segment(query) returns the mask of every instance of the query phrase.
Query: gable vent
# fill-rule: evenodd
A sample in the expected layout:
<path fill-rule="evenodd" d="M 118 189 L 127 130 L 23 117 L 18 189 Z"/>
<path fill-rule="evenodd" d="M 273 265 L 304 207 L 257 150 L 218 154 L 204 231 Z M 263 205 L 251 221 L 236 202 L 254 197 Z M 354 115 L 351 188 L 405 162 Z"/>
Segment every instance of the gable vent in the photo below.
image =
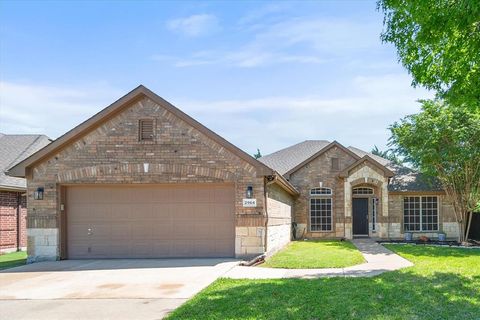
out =
<path fill-rule="evenodd" d="M 153 119 L 143 119 L 139 120 L 139 140 L 142 141 L 153 141 L 154 135 L 154 123 Z"/>

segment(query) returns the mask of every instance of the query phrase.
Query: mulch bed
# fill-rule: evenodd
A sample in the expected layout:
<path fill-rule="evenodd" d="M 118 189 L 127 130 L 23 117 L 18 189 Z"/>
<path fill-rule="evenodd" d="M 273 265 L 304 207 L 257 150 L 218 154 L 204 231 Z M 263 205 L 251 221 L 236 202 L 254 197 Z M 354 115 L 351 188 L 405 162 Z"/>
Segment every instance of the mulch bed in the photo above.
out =
<path fill-rule="evenodd" d="M 457 241 L 449 241 L 427 240 L 429 241 L 415 240 L 410 241 L 402 240 L 380 240 L 376 242 L 382 244 L 390 243 L 397 244 L 406 244 L 425 245 L 429 245 L 455 247 L 463 247 L 467 248 L 472 247 L 480 247 L 480 242 L 475 240 L 470 240 L 469 245 L 470 246 L 465 246 L 460 243 Z"/>

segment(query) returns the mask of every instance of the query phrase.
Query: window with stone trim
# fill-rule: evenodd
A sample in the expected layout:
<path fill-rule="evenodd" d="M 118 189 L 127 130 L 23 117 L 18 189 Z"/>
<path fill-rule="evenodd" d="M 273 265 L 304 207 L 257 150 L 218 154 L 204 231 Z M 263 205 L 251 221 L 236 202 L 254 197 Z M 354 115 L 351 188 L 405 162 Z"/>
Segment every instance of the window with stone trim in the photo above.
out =
<path fill-rule="evenodd" d="M 408 232 L 411 231 L 438 231 L 438 196 L 408 196 L 404 198 L 404 231 Z"/>
<path fill-rule="evenodd" d="M 322 188 L 314 188 L 310 190 L 310 231 L 323 231 L 325 232 L 332 231 L 332 188 Z"/>

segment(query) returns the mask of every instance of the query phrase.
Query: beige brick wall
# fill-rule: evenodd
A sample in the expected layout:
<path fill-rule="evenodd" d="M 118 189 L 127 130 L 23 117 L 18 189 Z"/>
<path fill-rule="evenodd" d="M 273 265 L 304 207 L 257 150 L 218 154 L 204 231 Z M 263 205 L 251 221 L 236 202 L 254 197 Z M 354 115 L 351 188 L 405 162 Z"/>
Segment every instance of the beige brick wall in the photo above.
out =
<path fill-rule="evenodd" d="M 59 187 L 64 184 L 146 184 L 183 183 L 208 183 L 229 182 L 234 183 L 236 192 L 235 207 L 236 221 L 241 225 L 243 216 L 256 215 L 264 216 L 264 178 L 257 176 L 256 168 L 148 98 L 143 98 L 92 131 L 35 166 L 28 178 L 28 228 L 59 228 Z M 153 142 L 138 142 L 138 119 L 152 118 L 155 122 L 155 138 Z M 247 185 L 252 185 L 257 203 L 257 208 L 243 208 L 242 203 Z M 39 187 L 45 187 L 44 200 L 33 200 L 33 193 Z M 38 252 L 34 244 L 29 250 L 29 256 L 35 256 Z M 250 235 L 243 242 L 253 243 Z M 36 239 L 28 240 L 32 243 L 36 243 Z M 144 169 L 148 163 L 148 172 Z M 243 235 L 237 234 L 242 239 Z"/>

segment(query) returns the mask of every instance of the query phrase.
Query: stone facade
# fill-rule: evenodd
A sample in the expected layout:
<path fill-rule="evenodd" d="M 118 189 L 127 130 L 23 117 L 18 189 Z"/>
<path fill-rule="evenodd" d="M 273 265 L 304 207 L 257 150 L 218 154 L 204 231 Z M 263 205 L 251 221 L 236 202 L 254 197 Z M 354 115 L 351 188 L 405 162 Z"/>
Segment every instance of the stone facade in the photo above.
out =
<path fill-rule="evenodd" d="M 267 187 L 267 211 L 268 215 L 267 230 L 267 246 L 266 251 L 268 256 L 277 251 L 290 242 L 292 233 L 291 229 L 292 215 L 293 200 L 291 195 L 277 185 L 273 184 L 269 184 Z"/>
<path fill-rule="evenodd" d="M 16 249 L 26 250 L 27 245 L 26 222 L 27 209 L 26 208 L 26 199 L 24 192 L 8 191 L 0 191 L 0 252 L 10 252 L 18 250 Z M 18 244 L 18 239 L 20 240 Z"/>
<path fill-rule="evenodd" d="M 60 233 L 62 217 L 60 206 L 62 201 L 61 192 L 62 185 L 81 184 L 156 184 L 179 183 L 216 183 L 223 182 L 234 183 L 236 192 L 235 203 L 236 227 L 236 256 L 253 255 L 264 251 L 265 219 L 264 200 L 264 177 L 257 174 L 256 167 L 241 158 L 147 97 L 144 97 L 94 129 L 33 166 L 28 177 L 28 225 L 30 229 L 28 239 L 30 260 L 41 258 L 57 259 L 61 256 L 60 241 L 54 242 L 50 237 L 46 245 L 43 230 L 55 230 Z M 138 141 L 139 119 L 154 119 L 154 141 Z M 242 202 L 247 186 L 252 186 L 257 203 L 256 208 L 244 208 Z M 38 187 L 44 188 L 44 200 L 33 200 L 33 194 Z M 262 219 L 250 219 L 251 215 Z M 58 246 L 54 251 L 51 246 Z"/>

